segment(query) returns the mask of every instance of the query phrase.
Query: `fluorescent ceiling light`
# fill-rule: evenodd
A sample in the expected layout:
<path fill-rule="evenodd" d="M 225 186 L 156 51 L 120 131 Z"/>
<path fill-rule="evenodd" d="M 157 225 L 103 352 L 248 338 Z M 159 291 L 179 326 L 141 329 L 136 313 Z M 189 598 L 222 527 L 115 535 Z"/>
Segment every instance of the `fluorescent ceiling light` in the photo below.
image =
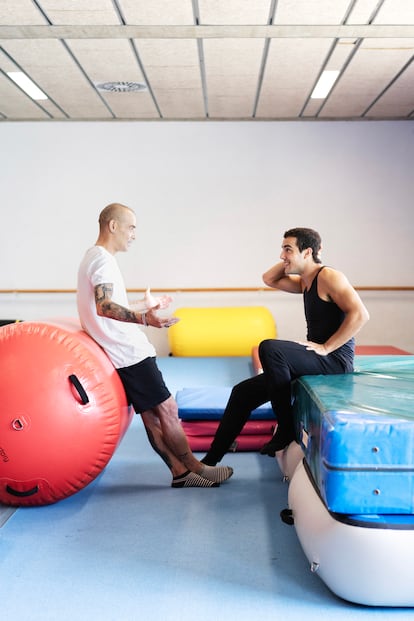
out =
<path fill-rule="evenodd" d="M 339 74 L 339 70 L 332 70 L 328 71 L 324 71 L 321 75 L 311 95 L 311 99 L 322 99 L 326 98 L 333 86 Z"/>
<path fill-rule="evenodd" d="M 44 100 L 49 99 L 44 92 L 39 89 L 29 77 L 25 74 L 21 72 L 8 72 L 7 75 L 28 95 L 35 100 Z"/>

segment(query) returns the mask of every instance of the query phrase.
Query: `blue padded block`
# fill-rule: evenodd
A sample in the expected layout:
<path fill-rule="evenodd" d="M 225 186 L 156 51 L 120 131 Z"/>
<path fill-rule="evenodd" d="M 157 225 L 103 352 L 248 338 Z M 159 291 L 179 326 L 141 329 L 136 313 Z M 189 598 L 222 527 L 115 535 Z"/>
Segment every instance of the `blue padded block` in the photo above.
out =
<path fill-rule="evenodd" d="M 213 386 L 185 388 L 177 392 L 176 399 L 178 406 L 179 417 L 183 420 L 219 420 L 223 413 L 231 392 L 231 387 Z M 270 403 L 267 403 L 253 411 L 250 418 L 252 420 L 264 420 L 275 419 Z"/>
<path fill-rule="evenodd" d="M 166 384 L 172 394 L 175 395 L 177 391 L 185 387 L 216 386 L 233 386 L 253 375 L 253 368 L 251 356 L 230 357 L 176 357 L 170 356 L 157 358 L 157 363 L 163 375 Z"/>
<path fill-rule="evenodd" d="M 351 374 L 323 376 L 304 376 L 294 383 L 295 402 L 294 407 L 295 422 L 302 431 L 302 439 L 305 457 L 322 498 L 330 511 L 345 514 L 414 514 L 414 356 L 376 356 L 356 360 L 356 372 Z"/>

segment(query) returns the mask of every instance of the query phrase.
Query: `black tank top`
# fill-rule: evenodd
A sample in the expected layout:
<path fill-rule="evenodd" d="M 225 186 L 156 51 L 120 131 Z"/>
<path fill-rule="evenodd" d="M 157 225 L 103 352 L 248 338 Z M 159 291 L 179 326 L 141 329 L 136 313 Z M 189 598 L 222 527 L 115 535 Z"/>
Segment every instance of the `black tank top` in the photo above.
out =
<path fill-rule="evenodd" d="M 304 308 L 307 325 L 307 340 L 318 343 L 324 343 L 334 334 L 342 323 L 345 317 L 344 312 L 333 302 L 324 301 L 319 297 L 317 289 L 317 283 L 319 274 L 324 266 L 322 266 L 316 275 L 309 290 L 304 289 Z M 342 359 L 346 365 L 353 365 L 354 349 L 354 337 L 338 349 L 331 354 Z"/>

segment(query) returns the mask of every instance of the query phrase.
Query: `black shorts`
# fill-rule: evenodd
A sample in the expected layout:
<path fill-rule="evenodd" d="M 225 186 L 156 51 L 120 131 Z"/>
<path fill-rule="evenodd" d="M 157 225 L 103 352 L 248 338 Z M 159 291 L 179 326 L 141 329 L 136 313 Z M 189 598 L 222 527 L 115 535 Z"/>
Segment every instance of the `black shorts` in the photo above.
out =
<path fill-rule="evenodd" d="M 151 409 L 169 398 L 171 394 L 165 384 L 161 373 L 157 366 L 155 357 L 149 357 L 134 365 L 117 369 L 126 393 L 128 403 L 132 405 L 136 413 L 141 413 Z"/>

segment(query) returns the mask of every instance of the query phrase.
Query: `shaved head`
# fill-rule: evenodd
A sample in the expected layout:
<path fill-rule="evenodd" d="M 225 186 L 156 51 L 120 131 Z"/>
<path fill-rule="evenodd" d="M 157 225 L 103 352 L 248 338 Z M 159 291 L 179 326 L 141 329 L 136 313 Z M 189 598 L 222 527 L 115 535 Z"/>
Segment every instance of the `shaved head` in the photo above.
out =
<path fill-rule="evenodd" d="M 101 232 L 107 225 L 111 220 L 115 220 L 120 221 L 126 211 L 134 213 L 132 209 L 122 204 L 118 203 L 111 203 L 104 208 L 101 212 L 99 218 L 99 224 Z"/>

